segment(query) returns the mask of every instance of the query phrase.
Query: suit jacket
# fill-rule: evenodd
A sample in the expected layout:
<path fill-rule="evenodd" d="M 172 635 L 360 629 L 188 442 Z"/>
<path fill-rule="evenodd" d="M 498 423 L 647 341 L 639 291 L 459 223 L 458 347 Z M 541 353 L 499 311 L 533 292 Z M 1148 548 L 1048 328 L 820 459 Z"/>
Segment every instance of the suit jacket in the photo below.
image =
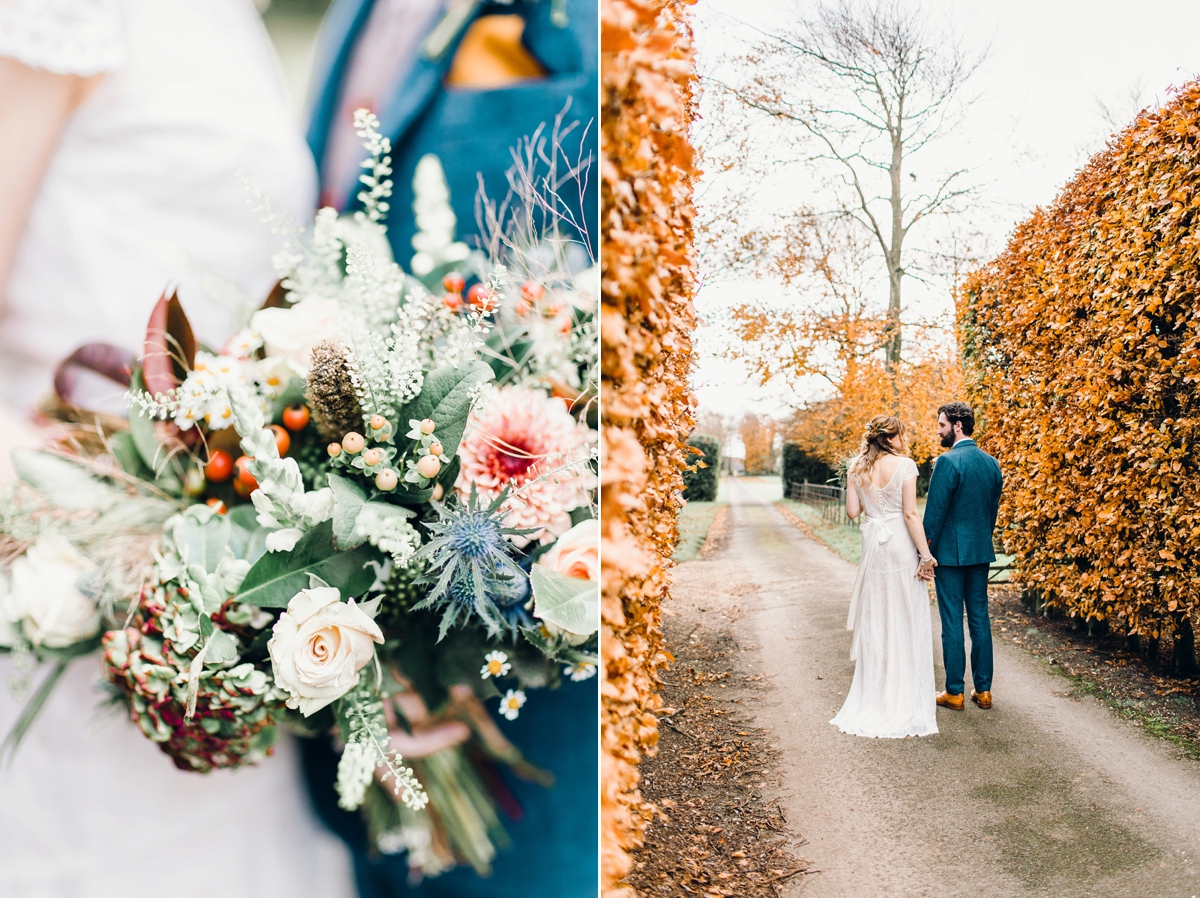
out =
<path fill-rule="evenodd" d="M 393 193 L 386 222 L 396 261 L 406 268 L 413 253 L 413 176 L 418 160 L 428 152 L 438 156 L 444 168 L 457 221 L 457 238 L 474 247 L 477 234 L 476 197 L 481 178 L 489 199 L 503 202 L 508 190 L 506 171 L 514 164 L 509 150 L 544 124 L 544 136 L 549 134 L 557 114 L 570 102 L 565 124 L 577 119 L 581 124 L 563 143 L 568 159 L 591 152 L 593 163 L 583 196 L 571 185 L 562 191 L 577 221 L 585 221 L 593 256 L 598 252 L 598 15 L 595 0 L 527 0 L 506 4 L 477 0 L 476 7 L 438 56 L 419 55 L 389 101 L 380 104 L 380 131 L 392 139 Z M 494 89 L 448 89 L 442 84 L 463 35 L 476 17 L 492 13 L 519 14 L 526 20 L 521 42 L 546 71 L 546 77 Z M 337 106 L 341 85 L 355 41 L 367 21 L 375 0 L 335 0 L 323 26 L 314 67 L 314 98 L 308 134 L 309 146 L 320 165 Z M 353 197 L 347 208 L 358 206 Z"/>
<path fill-rule="evenodd" d="M 940 566 L 963 566 L 994 562 L 996 557 L 992 540 L 1002 486 L 1002 475 L 998 462 L 991 456 L 979 449 L 973 439 L 962 440 L 936 460 L 931 477 L 924 517 L 924 529 L 930 545 L 930 550 Z"/>

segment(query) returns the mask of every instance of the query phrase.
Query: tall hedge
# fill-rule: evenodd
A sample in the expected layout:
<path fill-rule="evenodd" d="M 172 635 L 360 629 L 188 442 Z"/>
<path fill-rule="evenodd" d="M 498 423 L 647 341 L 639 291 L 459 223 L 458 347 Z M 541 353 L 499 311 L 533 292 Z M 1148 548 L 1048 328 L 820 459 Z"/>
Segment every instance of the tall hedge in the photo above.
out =
<path fill-rule="evenodd" d="M 836 471 L 821 459 L 806 453 L 795 443 L 787 442 L 782 445 L 782 477 L 785 496 L 790 496 L 791 484 L 800 484 L 806 481 L 810 483 L 824 484 L 836 477 Z"/>
<path fill-rule="evenodd" d="M 1200 596 L 1200 391 L 1200 83 L 1182 87 L 1164 108 L 1140 116 L 1068 184 L 1054 202 L 1018 226 L 1002 256 L 966 280 L 958 296 L 958 322 L 968 389 L 979 414 L 984 447 L 998 458 L 1006 476 L 1000 519 L 1002 543 L 1017 556 L 1021 582 L 1072 615 L 1108 621 L 1112 628 L 1155 639 L 1174 634 L 1177 646 L 1189 643 Z"/>
<path fill-rule="evenodd" d="M 638 845 L 654 810 L 639 796 L 637 763 L 657 742 L 658 669 L 669 661 L 661 631 L 661 604 L 669 585 L 668 568 L 678 534 L 676 520 L 683 469 L 692 462 L 684 443 L 694 424 L 689 382 L 692 359 L 694 268 L 692 252 L 692 184 L 696 173 L 687 134 L 693 112 L 694 63 L 686 0 L 601 0 L 602 106 L 601 125 L 602 257 L 602 460 L 601 483 L 602 587 L 601 620 L 602 683 L 601 886 L 604 898 L 634 898 L 633 890 L 621 882 L 631 866 L 628 850 Z"/>
<path fill-rule="evenodd" d="M 717 495 L 721 454 L 721 444 L 716 438 L 705 435 L 693 434 L 687 441 L 688 445 L 700 450 L 702 454 L 698 455 L 693 453 L 690 460 L 695 468 L 684 472 L 684 499 L 690 501 L 714 501 Z M 703 462 L 703 467 L 697 462 Z"/>

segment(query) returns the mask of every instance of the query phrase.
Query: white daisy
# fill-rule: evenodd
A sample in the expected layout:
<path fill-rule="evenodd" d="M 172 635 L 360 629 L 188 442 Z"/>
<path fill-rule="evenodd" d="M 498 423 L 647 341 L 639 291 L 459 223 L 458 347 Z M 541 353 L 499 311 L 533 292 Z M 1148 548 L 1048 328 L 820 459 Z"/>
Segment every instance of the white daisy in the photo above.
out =
<path fill-rule="evenodd" d="M 510 688 L 501 700 L 500 707 L 500 712 L 507 720 L 515 720 L 526 701 L 525 693 L 521 690 L 511 690 Z"/>
<path fill-rule="evenodd" d="M 596 674 L 597 668 L 595 664 L 588 662 L 579 662 L 566 665 L 563 672 L 565 676 L 569 676 L 572 681 L 576 682 L 589 679 Z"/>
<path fill-rule="evenodd" d="M 488 653 L 485 657 L 485 665 L 481 668 L 480 675 L 482 679 L 494 678 L 507 675 L 511 669 L 511 665 L 508 662 L 507 656 L 504 652 L 496 650 Z"/>

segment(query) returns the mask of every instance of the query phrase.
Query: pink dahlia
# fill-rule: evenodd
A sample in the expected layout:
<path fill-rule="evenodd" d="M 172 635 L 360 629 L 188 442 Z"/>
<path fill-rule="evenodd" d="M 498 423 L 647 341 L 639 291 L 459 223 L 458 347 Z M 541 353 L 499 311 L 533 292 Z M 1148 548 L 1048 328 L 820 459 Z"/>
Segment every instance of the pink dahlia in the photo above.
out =
<path fill-rule="evenodd" d="M 461 495 L 468 495 L 473 483 L 481 497 L 495 498 L 507 486 L 512 494 L 505 504 L 507 526 L 535 530 L 528 538 L 548 543 L 571 527 L 569 512 L 586 503 L 595 480 L 589 461 L 589 446 L 595 436 L 586 425 L 576 421 L 564 400 L 547 396 L 544 392 L 515 387 L 500 388 L 484 409 L 472 413 L 458 453 L 462 467 L 455 486 Z"/>

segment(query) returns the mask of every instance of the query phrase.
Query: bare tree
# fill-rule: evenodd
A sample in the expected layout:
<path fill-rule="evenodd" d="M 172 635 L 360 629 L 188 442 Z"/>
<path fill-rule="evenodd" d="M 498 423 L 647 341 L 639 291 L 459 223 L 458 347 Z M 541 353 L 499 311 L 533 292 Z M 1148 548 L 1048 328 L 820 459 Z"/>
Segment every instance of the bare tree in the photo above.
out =
<path fill-rule="evenodd" d="M 957 212 L 975 189 L 968 181 L 969 166 L 955 167 L 933 174 L 912 171 L 911 159 L 952 131 L 973 99 L 964 89 L 986 54 L 969 54 L 955 35 L 932 26 L 928 16 L 912 3 L 889 0 L 868 5 L 841 0 L 837 5 L 820 5 L 785 32 L 765 35 L 739 62 L 739 78 L 718 85 L 748 109 L 786 126 L 786 132 L 808 151 L 807 159 L 823 164 L 838 197 L 834 208 L 821 214 L 852 221 L 865 230 L 882 256 L 889 286 L 884 345 L 889 368 L 900 362 L 902 348 L 902 284 L 909 271 L 905 242 L 912 228 L 934 216 Z"/>

